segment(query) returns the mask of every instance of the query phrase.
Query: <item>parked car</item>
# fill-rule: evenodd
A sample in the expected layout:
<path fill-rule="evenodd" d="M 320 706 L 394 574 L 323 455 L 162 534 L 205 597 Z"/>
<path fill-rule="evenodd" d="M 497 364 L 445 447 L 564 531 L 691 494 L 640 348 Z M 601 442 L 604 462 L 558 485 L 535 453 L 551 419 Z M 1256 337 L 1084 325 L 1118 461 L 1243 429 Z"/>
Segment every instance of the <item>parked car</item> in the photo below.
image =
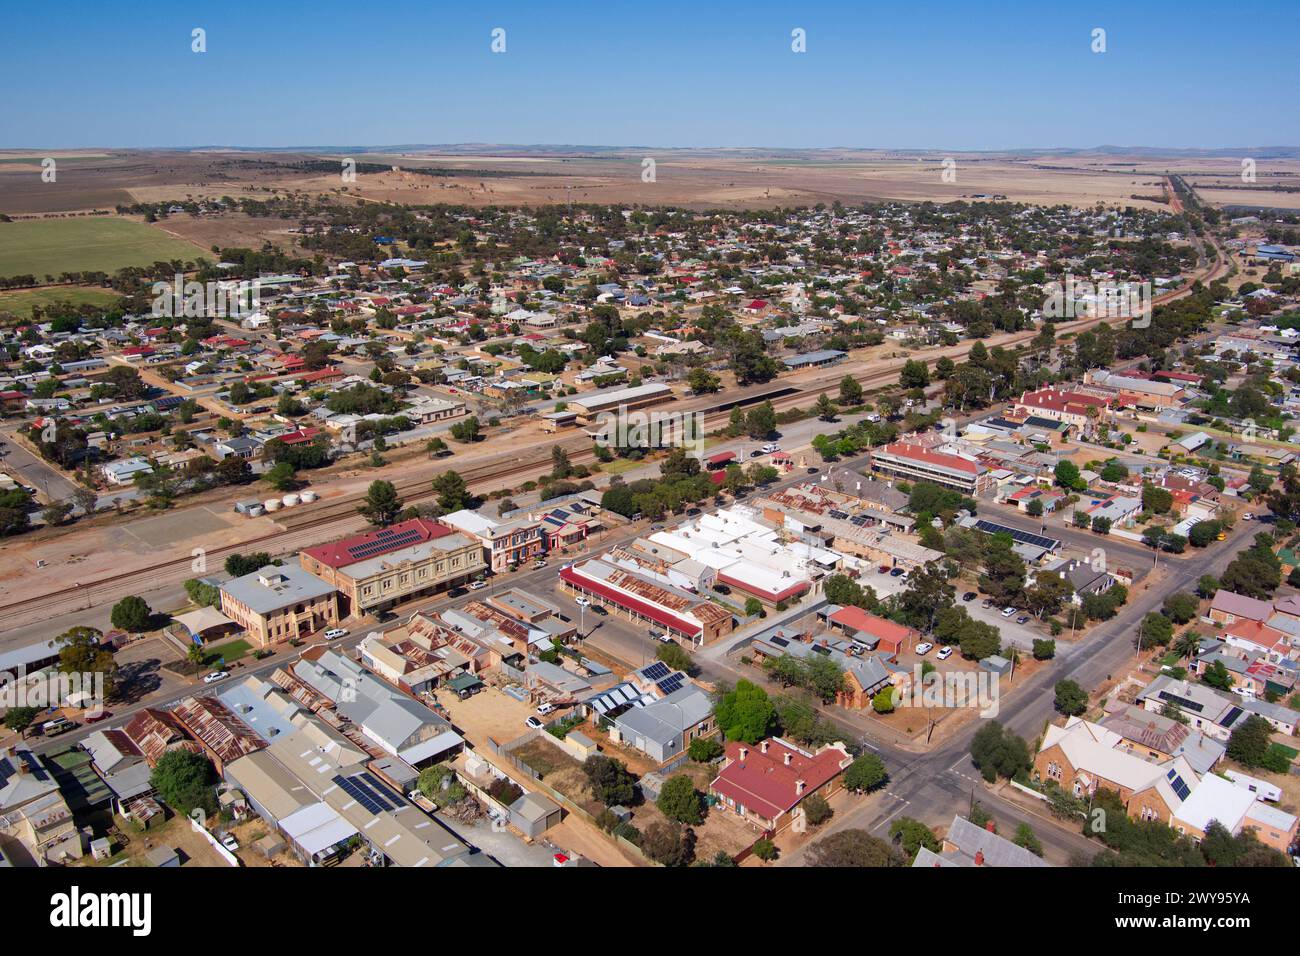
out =
<path fill-rule="evenodd" d="M 528 728 L 535 730 L 540 730 L 544 728 L 543 722 L 535 716 L 530 715 L 525 719 L 525 723 Z"/>
<path fill-rule="evenodd" d="M 589 608 L 593 613 L 599 616 L 607 616 L 608 613 L 604 607 L 599 605 L 593 605 Z"/>
<path fill-rule="evenodd" d="M 762 453 L 767 454 L 772 454 L 780 451 L 781 450 L 779 445 L 775 443 L 765 443 L 761 449 Z"/>
<path fill-rule="evenodd" d="M 101 710 L 97 713 L 82 716 L 85 724 L 94 724 L 106 720 L 112 716 L 111 712 L 105 710 Z"/>
<path fill-rule="evenodd" d="M 471 590 L 478 590 L 483 588 L 487 586 L 487 582 L 478 580 L 472 582 L 467 586 Z"/>
<path fill-rule="evenodd" d="M 889 572 L 891 577 L 898 577 L 904 575 L 904 569 L 899 567 L 895 567 Z"/>
<path fill-rule="evenodd" d="M 938 660 L 943 661 L 952 656 L 954 649 L 950 644 L 941 648 L 936 655 Z"/>
<path fill-rule="evenodd" d="M 230 833 L 225 833 L 220 839 L 221 845 L 231 852 L 235 852 L 239 850 L 240 846 L 235 836 Z"/>
<path fill-rule="evenodd" d="M 981 603 L 981 607 L 985 609 L 990 609 L 993 605 L 993 600 L 986 598 Z"/>
<path fill-rule="evenodd" d="M 1030 619 L 1029 615 L 1023 614 L 1016 618 L 1016 623 L 1020 625 L 1024 625 L 1028 623 Z"/>
<path fill-rule="evenodd" d="M 978 596 L 976 592 L 972 591 L 967 591 L 969 592 L 964 593 L 962 597 L 963 602 L 969 602 L 974 600 Z"/>
<path fill-rule="evenodd" d="M 915 653 L 919 656 L 923 656 L 929 653 L 929 651 L 933 649 L 933 644 L 929 642 L 921 642 L 915 646 Z"/>
<path fill-rule="evenodd" d="M 55 736 L 71 730 L 77 726 L 76 723 L 63 716 L 59 716 L 50 720 L 46 721 L 41 725 L 40 729 L 42 736 Z"/>
<path fill-rule="evenodd" d="M 580 607 L 586 608 L 591 606 L 591 602 L 587 598 L 579 596 L 575 598 L 575 604 Z"/>
<path fill-rule="evenodd" d="M 229 677 L 229 673 L 226 671 L 217 671 L 206 675 L 203 679 L 204 684 L 212 684 Z"/>
<path fill-rule="evenodd" d="M 663 631 L 656 629 L 650 629 L 648 632 L 650 637 L 655 640 L 659 640 L 665 636 Z"/>
<path fill-rule="evenodd" d="M 1001 616 L 1005 618 L 1011 618 L 1016 612 L 1016 608 L 1009 606 L 1004 608 L 1001 612 Z"/>
<path fill-rule="evenodd" d="M 879 565 L 877 571 L 881 574 L 885 574 L 889 573 L 890 569 L 889 565 Z"/>
<path fill-rule="evenodd" d="M 817 467 L 808 467 L 805 472 L 810 475 L 816 474 L 821 470 Z"/>
<path fill-rule="evenodd" d="M 555 709 L 555 705 L 549 702 L 545 702 L 537 707 L 537 713 L 542 716 L 550 715 Z"/>
<path fill-rule="evenodd" d="M 349 633 L 346 628 L 329 628 L 324 633 L 325 638 L 330 640 L 343 637 Z"/>

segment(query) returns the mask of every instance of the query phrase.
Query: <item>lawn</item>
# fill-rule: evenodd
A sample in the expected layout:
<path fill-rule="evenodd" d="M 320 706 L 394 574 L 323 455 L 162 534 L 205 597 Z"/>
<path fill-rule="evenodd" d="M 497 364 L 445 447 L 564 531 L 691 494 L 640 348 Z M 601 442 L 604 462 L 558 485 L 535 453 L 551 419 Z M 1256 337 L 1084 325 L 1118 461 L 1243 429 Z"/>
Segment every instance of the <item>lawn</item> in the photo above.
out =
<path fill-rule="evenodd" d="M 121 218 L 101 216 L 0 223 L 0 276 L 33 275 L 40 279 L 47 275 L 57 276 L 64 272 L 100 271 L 112 273 L 123 267 L 176 259 L 192 261 L 199 257 L 213 258 L 210 252 L 143 223 Z"/>
<path fill-rule="evenodd" d="M 120 298 L 119 294 L 107 289 L 76 287 L 55 287 L 37 289 L 5 291 L 0 293 L 0 315 L 8 311 L 21 318 L 30 318 L 34 307 L 40 307 L 46 310 L 56 303 L 69 303 L 74 306 L 89 305 L 108 307 L 112 305 Z"/>
<path fill-rule="evenodd" d="M 246 656 L 251 653 L 252 647 L 246 640 L 237 640 L 207 649 L 207 659 L 210 664 L 219 658 L 223 659 L 227 665 Z"/>

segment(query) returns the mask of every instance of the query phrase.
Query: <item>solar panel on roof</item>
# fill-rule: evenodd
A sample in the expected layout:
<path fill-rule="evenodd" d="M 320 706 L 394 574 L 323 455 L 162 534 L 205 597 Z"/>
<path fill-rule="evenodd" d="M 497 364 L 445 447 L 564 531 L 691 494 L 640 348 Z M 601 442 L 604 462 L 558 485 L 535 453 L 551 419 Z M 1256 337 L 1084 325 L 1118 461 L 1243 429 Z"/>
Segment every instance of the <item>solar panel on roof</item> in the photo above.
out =
<path fill-rule="evenodd" d="M 679 672 L 673 674 L 667 678 L 657 683 L 656 686 L 661 693 L 666 696 L 679 690 L 684 684 L 685 676 Z"/>
<path fill-rule="evenodd" d="M 829 513 L 831 517 L 841 520 L 849 518 L 848 513 L 837 510 L 831 510 Z"/>
<path fill-rule="evenodd" d="M 1230 727 L 1243 712 L 1241 708 L 1237 707 L 1232 707 L 1225 715 L 1220 724 L 1225 727 Z"/>
<path fill-rule="evenodd" d="M 655 662 L 645 668 L 643 672 L 645 678 L 651 681 L 656 681 L 661 680 L 666 677 L 671 673 L 670 669 L 662 662 Z"/>
<path fill-rule="evenodd" d="M 1056 539 L 1018 529 L 1000 525 L 984 520 L 978 520 L 975 525 L 979 530 L 991 535 L 1001 533 L 1009 534 L 1017 543 L 1030 544 L 1051 551 L 1060 545 Z"/>
<path fill-rule="evenodd" d="M 1202 705 L 1186 698 L 1180 697 L 1167 691 L 1160 691 L 1160 697 L 1164 700 L 1174 703 L 1182 709 L 1190 710 L 1198 713 L 1203 709 Z"/>
<path fill-rule="evenodd" d="M 1186 800 L 1190 795 L 1190 789 L 1175 769 L 1170 769 L 1167 774 L 1167 778 L 1180 800 Z"/>

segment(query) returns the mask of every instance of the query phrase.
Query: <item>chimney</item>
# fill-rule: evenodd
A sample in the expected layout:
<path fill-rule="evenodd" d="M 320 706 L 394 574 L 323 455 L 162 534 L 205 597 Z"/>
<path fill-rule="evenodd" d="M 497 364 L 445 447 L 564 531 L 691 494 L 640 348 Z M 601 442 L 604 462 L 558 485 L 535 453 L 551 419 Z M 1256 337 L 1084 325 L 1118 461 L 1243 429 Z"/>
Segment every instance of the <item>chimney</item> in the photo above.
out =
<path fill-rule="evenodd" d="M 765 754 L 768 753 L 769 745 L 769 741 L 765 738 L 760 745 L 761 753 Z"/>
<path fill-rule="evenodd" d="M 748 752 L 748 748 L 743 746 L 739 748 L 739 753 L 738 758 L 741 763 L 744 762 Z"/>
<path fill-rule="evenodd" d="M 984 855 L 982 850 L 978 850 L 975 856 L 974 860 L 975 866 L 984 866 Z"/>
<path fill-rule="evenodd" d="M 784 755 L 784 766 L 790 766 L 792 761 L 792 754 L 787 751 Z"/>
<path fill-rule="evenodd" d="M 806 787 L 806 781 L 802 780 L 796 780 L 796 795 L 802 795 Z"/>

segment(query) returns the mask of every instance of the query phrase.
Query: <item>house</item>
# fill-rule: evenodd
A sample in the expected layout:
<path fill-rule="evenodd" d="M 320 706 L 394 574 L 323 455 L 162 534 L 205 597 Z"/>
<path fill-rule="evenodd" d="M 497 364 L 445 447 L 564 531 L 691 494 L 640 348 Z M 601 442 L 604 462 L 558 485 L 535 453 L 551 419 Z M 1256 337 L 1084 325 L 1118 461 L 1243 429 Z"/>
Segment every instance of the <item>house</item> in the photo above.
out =
<path fill-rule="evenodd" d="M 145 474 L 151 474 L 153 470 L 152 464 L 146 459 L 142 457 L 132 457 L 120 461 L 110 462 L 100 465 L 100 471 L 106 481 L 113 485 L 124 486 L 133 484 L 136 477 Z"/>
<path fill-rule="evenodd" d="M 1184 756 L 1198 774 L 1209 773 L 1225 753 L 1224 744 L 1170 717 L 1149 712 L 1135 705 L 1125 705 L 1101 722 L 1101 726 L 1120 735 L 1120 746 L 1145 759 L 1165 761 L 1178 756 Z"/>
<path fill-rule="evenodd" d="M 1063 726 L 1049 725 L 1033 764 L 1033 779 L 1044 782 L 1052 781 L 1076 798 L 1093 795 L 1101 788 L 1116 792 L 1131 818 L 1169 823 L 1199 779 L 1188 761 L 1181 756 L 1161 761 L 1145 759 L 1135 754 L 1117 732 L 1072 716 Z"/>
<path fill-rule="evenodd" d="M 1237 594 L 1220 588 L 1215 594 L 1209 610 L 1209 617 L 1218 624 L 1229 625 L 1241 621 L 1267 622 L 1274 610 L 1272 603 Z"/>
<path fill-rule="evenodd" d="M 646 621 L 698 644 L 709 643 L 732 631 L 734 624 L 733 615 L 722 607 L 683 590 L 664 586 L 627 570 L 598 559 L 591 559 L 567 566 L 560 571 L 561 581 L 574 591 L 620 609 L 632 619 Z"/>
<path fill-rule="evenodd" d="M 801 813 L 800 804 L 814 793 L 828 796 L 838 791 L 839 777 L 853 761 L 843 743 L 826 744 L 814 752 L 803 749 L 780 738 L 767 738 L 754 745 L 736 741 L 728 743 L 724 762 L 708 791 L 720 800 L 717 806 L 769 834 L 778 832 L 792 825 Z"/>
<path fill-rule="evenodd" d="M 468 582 L 486 570 L 482 544 L 477 539 L 453 531 L 444 525 L 424 518 L 414 518 L 387 527 L 305 549 L 298 554 L 301 567 L 332 586 L 339 592 L 339 618 L 389 609 L 402 600 L 433 593 Z"/>
<path fill-rule="evenodd" d="M 854 606 L 845 606 L 831 611 L 827 618 L 829 624 L 869 650 L 881 652 L 892 658 L 896 658 L 904 647 L 919 640 L 921 635 L 915 630 L 872 614 Z"/>
<path fill-rule="evenodd" d="M 1162 675 L 1154 680 L 1136 696 L 1136 703 L 1150 713 L 1176 713 L 1187 719 L 1189 726 L 1216 740 L 1226 742 L 1235 728 L 1247 718 L 1248 714 L 1240 700 L 1221 693 L 1205 685 Z"/>
<path fill-rule="evenodd" d="M 506 521 L 489 518 L 476 511 L 460 510 L 439 518 L 440 522 L 477 540 L 483 548 L 487 563 L 494 572 L 500 573 L 540 556 L 547 546 L 542 531 L 542 522 L 525 517 Z"/>
<path fill-rule="evenodd" d="M 694 738 L 711 736 L 717 730 L 712 701 L 707 693 L 694 684 L 687 683 L 653 703 L 641 707 L 633 706 L 614 718 L 611 739 L 623 742 L 643 752 L 651 759 L 662 765 L 681 758 Z"/>
<path fill-rule="evenodd" d="M 1297 817 L 1261 802 L 1253 792 L 1218 776 L 1211 774 L 1204 777 L 1177 811 L 1171 824 L 1177 832 L 1198 842 L 1204 838 L 1211 824 L 1216 821 L 1235 836 L 1245 829 L 1253 829 L 1260 842 L 1284 853 L 1288 852 L 1297 835 Z"/>
<path fill-rule="evenodd" d="M 991 491 L 995 483 L 988 468 L 973 459 L 939 451 L 914 443 L 899 441 L 884 446 L 872 452 L 870 458 L 872 470 L 881 474 L 911 481 L 926 481 L 956 490 L 968 495 L 979 495 Z"/>
<path fill-rule="evenodd" d="M 960 815 L 956 814 L 943 839 L 940 851 L 936 853 L 922 846 L 913 862 L 913 867 L 1046 867 L 1051 866 L 1039 856 L 986 828 L 978 827 Z"/>
<path fill-rule="evenodd" d="M 252 573 L 225 582 L 220 587 L 222 613 L 242 627 L 262 648 L 277 642 L 303 638 L 336 625 L 339 619 L 337 593 L 333 585 L 304 570 L 296 560 L 280 566 L 270 565 Z"/>
<path fill-rule="evenodd" d="M 58 864 L 80 858 L 85 850 L 81 833 L 53 775 L 37 754 L 24 744 L 18 744 L 0 753 L 0 834 L 19 844 L 32 859 L 43 864 Z"/>

